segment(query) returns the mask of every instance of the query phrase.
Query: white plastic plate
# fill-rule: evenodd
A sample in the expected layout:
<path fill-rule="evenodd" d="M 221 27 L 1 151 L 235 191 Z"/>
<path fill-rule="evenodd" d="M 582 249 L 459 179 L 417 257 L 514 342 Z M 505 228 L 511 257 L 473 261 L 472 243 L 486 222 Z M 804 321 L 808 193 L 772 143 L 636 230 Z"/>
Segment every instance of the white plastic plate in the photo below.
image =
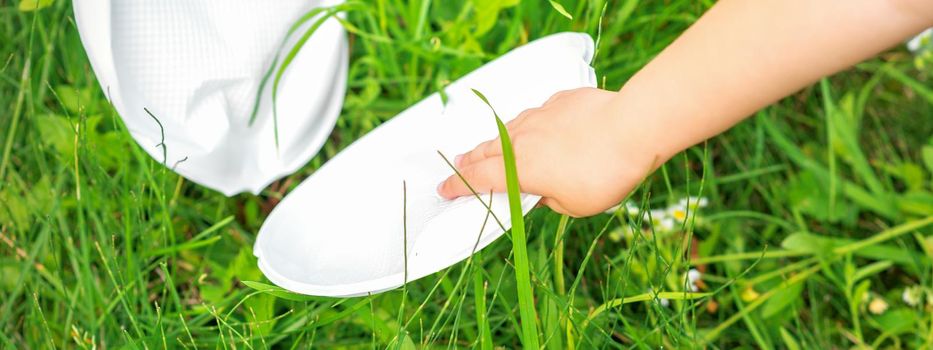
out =
<path fill-rule="evenodd" d="M 246 191 L 257 193 L 273 181 L 302 167 L 322 146 L 333 127 L 341 109 L 345 88 L 348 57 L 344 30 L 335 19 L 330 19 L 311 36 L 287 70 L 280 83 L 277 101 L 279 146 L 277 151 L 271 107 L 271 80 L 265 87 L 260 110 L 252 126 L 249 122 L 262 78 L 272 63 L 289 27 L 301 16 L 313 8 L 341 3 L 334 0 L 170 0 L 148 1 L 124 0 L 74 0 L 74 12 L 81 39 L 100 84 L 135 139 L 151 156 L 192 181 L 230 195 Z M 314 20 L 310 20 L 284 46 L 283 57 Z M 148 108 L 159 121 L 149 116 L 143 109 Z"/>
<path fill-rule="evenodd" d="M 511 226 L 506 194 L 493 194 L 490 207 L 503 226 L 490 217 L 481 233 L 488 210 L 476 197 L 463 197 L 449 202 L 436 195 L 436 186 L 454 172 L 437 151 L 450 158 L 498 135 L 491 110 L 469 90 L 476 89 L 485 94 L 505 123 L 526 109 L 539 106 L 558 91 L 595 85 L 595 73 L 589 65 L 593 52 L 593 42 L 587 34 L 563 33 L 542 38 L 516 49 L 487 64 L 452 84 L 446 89 L 449 99 L 445 107 L 438 94 L 431 95 L 371 132 L 340 153 L 302 183 L 273 210 L 260 230 L 254 248 L 261 269 L 272 282 L 286 289 L 303 294 L 339 297 L 365 295 L 395 288 L 405 284 L 406 265 L 409 281 L 432 274 L 470 256 L 476 246 L 480 250 L 504 233 Z M 521 197 L 525 214 L 534 207 L 540 197 L 526 194 Z M 489 194 L 482 194 L 483 200 L 488 202 Z"/>

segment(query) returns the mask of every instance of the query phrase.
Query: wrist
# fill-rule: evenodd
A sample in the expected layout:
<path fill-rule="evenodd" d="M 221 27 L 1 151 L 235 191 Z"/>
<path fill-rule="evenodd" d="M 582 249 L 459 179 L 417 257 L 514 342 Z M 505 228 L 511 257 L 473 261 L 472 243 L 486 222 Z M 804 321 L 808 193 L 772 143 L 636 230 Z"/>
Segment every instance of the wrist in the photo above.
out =
<path fill-rule="evenodd" d="M 639 96 L 638 91 L 630 88 L 626 84 L 614 97 L 611 103 L 613 112 L 611 118 L 610 124 L 618 142 L 617 146 L 619 150 L 629 162 L 636 161 L 634 165 L 643 169 L 646 174 L 653 171 L 685 148 L 679 141 L 679 136 L 670 134 L 671 129 L 665 125 L 670 119 L 665 114 L 664 107 L 666 102 L 650 97 Z"/>

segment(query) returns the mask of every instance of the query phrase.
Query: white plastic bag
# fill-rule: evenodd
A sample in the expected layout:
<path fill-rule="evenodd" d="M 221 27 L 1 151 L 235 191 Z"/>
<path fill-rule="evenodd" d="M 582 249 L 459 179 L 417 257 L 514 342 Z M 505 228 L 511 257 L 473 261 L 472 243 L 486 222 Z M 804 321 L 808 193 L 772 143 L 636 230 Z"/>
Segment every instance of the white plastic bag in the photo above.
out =
<path fill-rule="evenodd" d="M 595 75 L 589 63 L 593 53 L 593 42 L 587 34 L 564 33 L 543 38 L 516 49 L 460 79 L 446 89 L 449 99 L 445 107 L 438 94 L 431 95 L 382 125 L 344 150 L 296 188 L 270 214 L 259 233 L 254 248 L 261 270 L 275 284 L 298 293 L 327 296 L 356 296 L 396 288 L 405 282 L 406 260 L 409 281 L 429 275 L 466 258 L 476 249 L 484 248 L 511 226 L 506 194 L 493 194 L 491 206 L 495 218 L 489 217 L 480 236 L 488 209 L 474 197 L 463 197 L 449 202 L 436 195 L 436 186 L 453 172 L 437 151 L 450 158 L 496 136 L 497 130 L 491 110 L 469 90 L 473 88 L 485 94 L 505 123 L 525 109 L 540 106 L 553 94 L 562 90 L 595 85 Z M 538 202 L 539 196 L 522 195 L 522 206 L 526 214 Z"/>
<path fill-rule="evenodd" d="M 263 76 L 272 64 L 286 33 L 299 17 L 316 7 L 336 5 L 336 0 L 170 0 L 148 1 L 124 0 L 74 0 L 74 11 L 78 29 L 93 68 L 102 87 L 137 142 L 153 157 L 192 181 L 230 195 L 246 191 L 257 193 L 271 182 L 296 170 L 307 162 L 322 146 L 333 127 L 341 109 L 345 88 L 348 57 L 344 30 L 335 19 L 330 19 L 315 32 L 288 68 L 280 83 L 277 97 L 279 146 L 277 150 L 271 107 L 271 82 L 266 85 L 254 123 L 250 126 L 250 119 Z M 295 41 L 314 20 L 306 23 L 283 48 L 286 53 Z"/>

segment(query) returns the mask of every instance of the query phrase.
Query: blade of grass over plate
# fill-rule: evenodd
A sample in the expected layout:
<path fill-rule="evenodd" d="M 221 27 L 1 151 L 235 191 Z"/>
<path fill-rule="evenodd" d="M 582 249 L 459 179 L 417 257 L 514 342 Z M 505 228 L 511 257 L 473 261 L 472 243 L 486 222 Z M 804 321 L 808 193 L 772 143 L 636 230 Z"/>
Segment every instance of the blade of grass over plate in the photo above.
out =
<path fill-rule="evenodd" d="M 353 9 L 362 8 L 362 4 L 358 2 L 348 2 L 328 8 L 316 8 L 301 18 L 305 20 L 309 19 L 321 13 L 321 15 L 304 33 L 286 55 L 279 66 L 275 73 L 272 89 L 273 117 L 276 150 L 279 148 L 278 120 L 277 115 L 276 100 L 280 81 L 284 73 L 312 35 L 330 18 L 341 12 L 348 11 Z M 290 33 L 297 29 L 297 23 L 289 32 Z M 262 84 L 264 86 L 265 77 Z M 253 107 L 255 112 L 257 107 Z"/>
<path fill-rule="evenodd" d="M 511 234 L 515 266 L 522 334 L 522 344 L 526 349 L 539 349 L 539 341 L 537 329 L 537 319 L 533 296 L 528 259 L 523 210 L 521 204 L 519 181 L 515 161 L 514 151 L 506 128 L 493 107 L 482 93 L 474 89 L 472 91 L 492 110 L 497 126 L 502 147 L 511 220 Z"/>
<path fill-rule="evenodd" d="M 309 20 L 325 11 L 327 8 L 318 7 L 311 10 L 301 17 L 289 28 L 277 50 L 272 62 L 264 74 L 256 93 L 254 104 L 248 123 L 251 127 L 257 116 L 261 103 L 261 98 L 268 80 L 276 71 L 282 50 L 287 42 L 297 30 Z"/>

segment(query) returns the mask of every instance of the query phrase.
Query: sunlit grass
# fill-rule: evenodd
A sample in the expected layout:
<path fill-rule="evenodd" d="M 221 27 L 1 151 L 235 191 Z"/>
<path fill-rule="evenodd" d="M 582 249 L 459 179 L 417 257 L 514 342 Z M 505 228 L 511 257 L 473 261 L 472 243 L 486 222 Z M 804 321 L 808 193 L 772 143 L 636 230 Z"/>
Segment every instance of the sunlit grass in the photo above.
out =
<path fill-rule="evenodd" d="M 267 188 L 262 194 L 228 198 L 182 179 L 137 147 L 94 79 L 71 18 L 71 3 L 38 1 L 25 13 L 12 3 L 0 7 L 0 148 L 0 348 L 482 348 L 543 347 L 549 349 L 630 348 L 841 348 L 874 347 L 927 348 L 933 346 L 933 317 L 930 313 L 933 203 L 933 93 L 930 68 L 899 48 L 778 102 L 725 134 L 680 154 L 648 178 L 615 213 L 577 220 L 542 209 L 533 210 L 511 233 L 459 264 L 396 290 L 373 296 L 343 299 L 308 297 L 284 291 L 263 278 L 252 255 L 252 242 L 266 215 L 287 192 L 337 152 L 405 108 L 506 51 L 546 34 L 571 30 L 600 36 L 594 65 L 605 88 L 616 89 L 708 8 L 709 3 L 683 0 L 660 2 L 621 1 L 481 2 L 380 0 L 349 3 L 342 21 L 352 35 L 347 99 L 338 125 L 319 155 L 299 172 Z M 678 207 L 681 198 L 706 197 L 705 208 Z M 269 70 L 267 90 L 273 85 L 280 65 Z"/>

